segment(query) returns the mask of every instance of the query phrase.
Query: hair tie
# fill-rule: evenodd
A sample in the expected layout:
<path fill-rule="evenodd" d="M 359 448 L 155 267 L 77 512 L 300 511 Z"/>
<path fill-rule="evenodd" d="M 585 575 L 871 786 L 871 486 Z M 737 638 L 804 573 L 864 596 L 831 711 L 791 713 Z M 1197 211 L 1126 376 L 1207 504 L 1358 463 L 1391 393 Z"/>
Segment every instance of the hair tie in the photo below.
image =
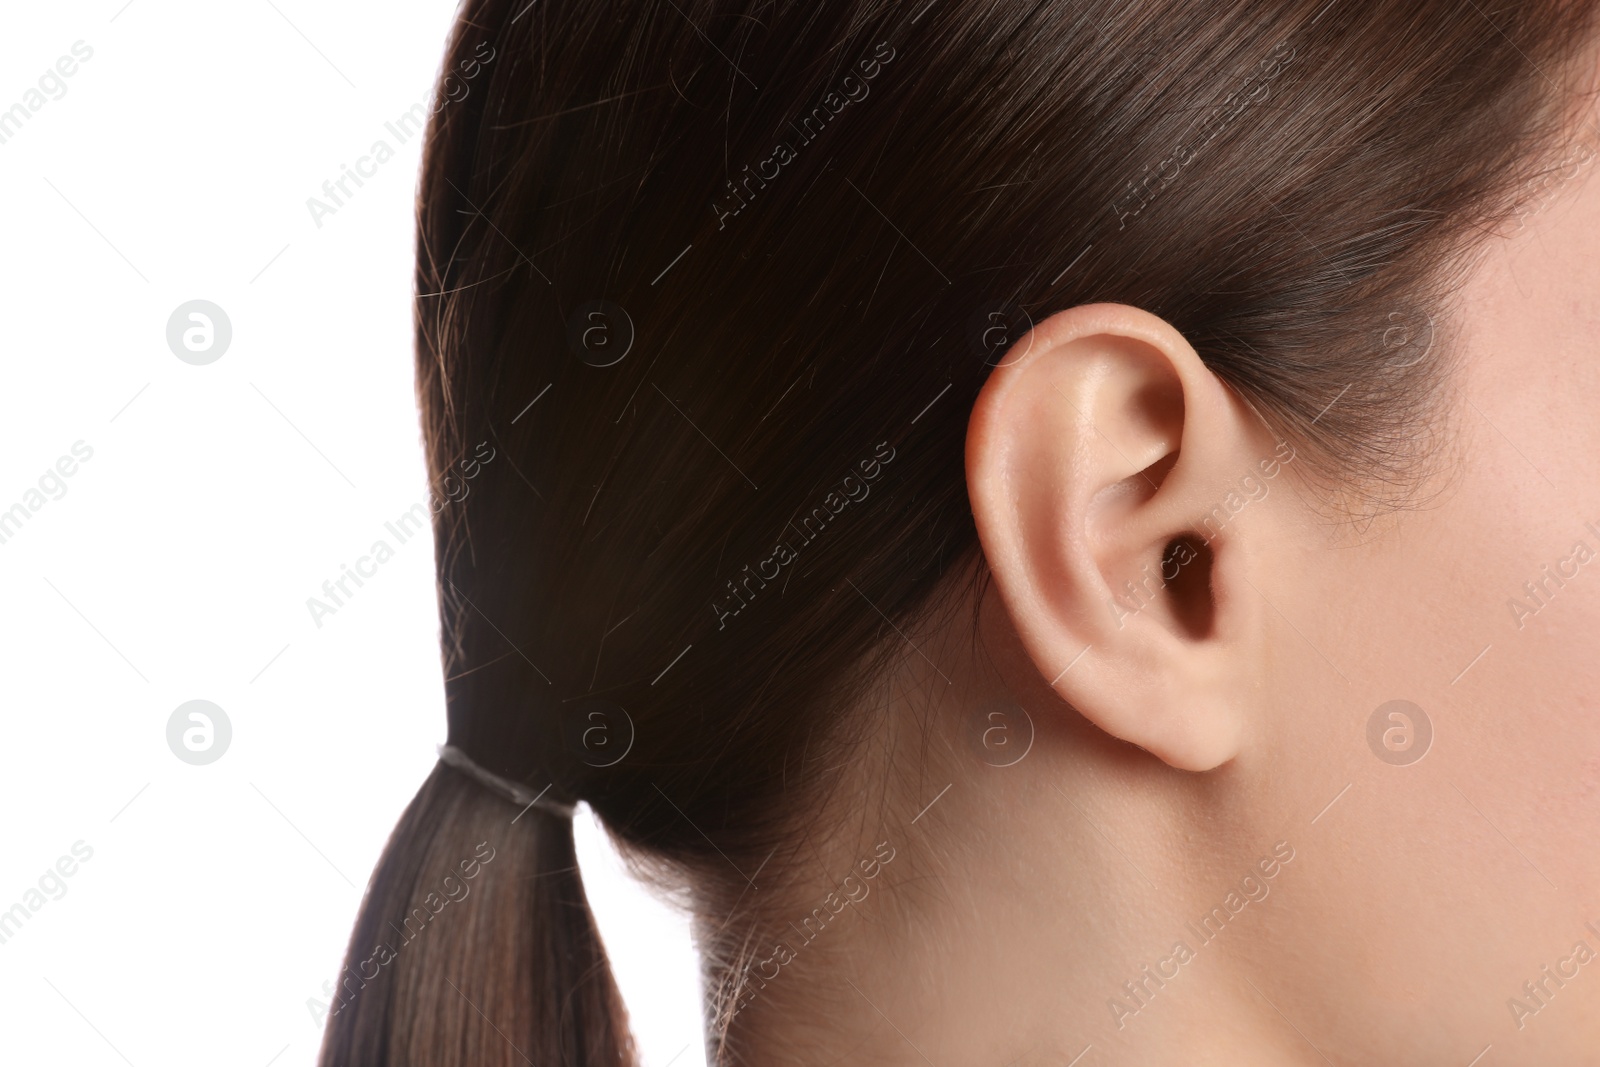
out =
<path fill-rule="evenodd" d="M 440 760 L 468 776 L 499 796 L 522 807 L 524 812 L 531 807 L 536 807 L 547 813 L 569 819 L 575 814 L 575 806 L 545 796 L 552 786 L 548 785 L 536 793 L 527 786 L 495 774 L 478 765 L 462 749 L 449 745 L 439 745 L 437 749 Z"/>

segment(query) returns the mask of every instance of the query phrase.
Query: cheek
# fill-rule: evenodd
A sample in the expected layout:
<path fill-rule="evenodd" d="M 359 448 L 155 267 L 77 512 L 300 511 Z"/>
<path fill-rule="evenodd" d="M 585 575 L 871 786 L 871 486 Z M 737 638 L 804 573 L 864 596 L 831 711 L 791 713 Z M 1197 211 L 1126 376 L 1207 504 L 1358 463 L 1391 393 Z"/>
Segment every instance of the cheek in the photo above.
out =
<path fill-rule="evenodd" d="M 1429 761 L 1402 770 L 1411 777 L 1432 776 L 1439 797 L 1426 801 L 1443 818 L 1453 803 L 1463 827 L 1493 825 L 1484 838 L 1460 841 L 1470 853 L 1451 865 L 1459 872 L 1508 857 L 1518 871 L 1496 876 L 1499 890 L 1515 895 L 1530 889 L 1514 881 L 1523 874 L 1543 890 L 1550 882 L 1590 899 L 1600 891 L 1600 854 L 1589 845 L 1600 832 L 1600 660 L 1594 641 L 1600 630 L 1600 557 L 1576 563 L 1575 544 L 1600 554 L 1600 359 L 1600 260 L 1593 235 L 1600 231 L 1600 181 L 1566 188 L 1517 235 L 1494 246 L 1462 294 L 1450 435 L 1427 506 L 1400 516 L 1346 563 L 1338 563 L 1327 593 L 1343 609 L 1357 590 L 1356 626 L 1327 635 L 1326 652 L 1375 704 L 1378 699 L 1410 698 L 1429 710 L 1435 735 Z"/>
<path fill-rule="evenodd" d="M 1459 699 L 1483 710 L 1461 723 L 1472 758 L 1499 769 L 1483 784 L 1533 836 L 1531 849 L 1550 848 L 1550 863 L 1568 870 L 1567 880 L 1600 889 L 1600 857 L 1578 843 L 1600 827 L 1600 657 L 1593 656 L 1594 636 L 1600 633 L 1600 558 L 1579 564 L 1573 553 L 1578 541 L 1600 553 L 1600 355 L 1600 249 L 1594 236 L 1600 223 L 1600 186 L 1586 170 L 1556 190 L 1523 232 L 1494 248 L 1464 295 L 1468 312 L 1460 376 L 1466 396 L 1459 492 L 1439 539 L 1458 575 L 1440 586 L 1451 596 L 1440 612 L 1468 658 L 1487 646 L 1482 659 L 1451 688 Z M 1545 869 L 1558 886 L 1563 877 Z"/>
<path fill-rule="evenodd" d="M 1600 387 L 1569 346 L 1570 363 L 1545 363 L 1547 373 L 1529 375 L 1529 343 L 1550 355 L 1563 351 L 1557 343 L 1507 331 L 1493 347 L 1483 342 L 1497 325 L 1483 324 L 1486 336 L 1467 346 L 1462 379 L 1469 401 L 1456 417 L 1460 448 L 1455 459 L 1446 454 L 1450 480 L 1427 509 L 1407 514 L 1344 577 L 1362 598 L 1361 632 L 1329 652 L 1371 696 L 1355 718 L 1385 699 L 1407 698 L 1427 709 L 1434 733 L 1429 761 L 1399 771 L 1431 774 L 1440 795 L 1429 802 L 1471 824 L 1492 823 L 1493 833 L 1465 845 L 1482 863 L 1497 846 L 1536 883 L 1600 892 L 1600 854 L 1586 844 L 1600 833 L 1600 659 L 1593 651 L 1600 630 L 1600 558 L 1580 565 L 1573 558 L 1576 542 L 1600 552 L 1600 431 L 1562 391 L 1581 394 L 1581 406 L 1600 405 Z"/>
<path fill-rule="evenodd" d="M 1342 940 L 1352 982 L 1365 982 L 1371 1001 L 1350 1008 L 1377 1017 L 1400 1006 L 1469 1029 L 1571 948 L 1600 895 L 1600 657 L 1600 558 L 1559 573 L 1580 540 L 1600 557 L 1600 270 L 1600 180 L 1578 178 L 1540 206 L 1514 238 L 1494 242 L 1454 303 L 1460 310 L 1437 337 L 1436 351 L 1456 358 L 1436 461 L 1440 475 L 1417 492 L 1417 506 L 1263 546 L 1258 568 L 1282 575 L 1271 609 L 1280 619 L 1262 675 L 1276 706 L 1295 709 L 1260 729 L 1256 755 L 1265 766 L 1293 768 L 1298 856 L 1277 879 L 1257 918 L 1285 915 L 1284 939 Z M 1380 707 L 1403 699 L 1424 711 L 1433 733 L 1425 756 L 1411 764 L 1386 761 L 1369 742 L 1368 724 Z M 1564 1022 L 1552 1011 L 1527 1024 L 1557 1038 L 1600 1020 L 1599 969 L 1561 990 L 1572 1006 Z M 1274 514 L 1285 505 L 1276 484 L 1256 514 Z M 1485 992 L 1476 1008 L 1454 994 L 1467 988 Z M 1293 465 L 1278 476 L 1284 486 L 1299 478 Z M 1417 980 L 1420 960 L 1434 980 Z"/>

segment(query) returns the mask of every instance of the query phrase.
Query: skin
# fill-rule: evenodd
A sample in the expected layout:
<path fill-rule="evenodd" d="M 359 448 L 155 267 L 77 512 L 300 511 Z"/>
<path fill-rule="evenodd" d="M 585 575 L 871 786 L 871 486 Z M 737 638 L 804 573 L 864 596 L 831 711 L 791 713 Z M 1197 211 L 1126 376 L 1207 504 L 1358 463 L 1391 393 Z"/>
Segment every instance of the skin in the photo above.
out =
<path fill-rule="evenodd" d="M 814 847 L 829 869 L 842 869 L 886 838 L 898 849 L 869 898 L 796 960 L 739 1022 L 755 1062 L 917 1064 L 1548 1065 L 1600 1063 L 1600 657 L 1600 369 L 1590 352 L 1600 321 L 1600 183 L 1584 165 L 1506 234 L 1490 239 L 1448 318 L 1456 365 L 1444 414 L 1450 447 L 1414 507 L 1356 522 L 1332 522 L 1300 456 L 1263 475 L 1279 443 L 1253 411 L 1206 369 L 1183 336 L 1149 312 L 1116 304 L 1071 308 L 1039 324 L 996 369 L 971 414 L 966 478 L 991 582 L 978 605 L 977 643 L 966 611 L 908 637 L 917 647 L 880 695 L 893 710 L 850 811 Z M 1248 476 L 1265 489 L 1230 517 L 1191 566 L 1210 580 L 1172 582 L 1132 612 L 1109 607 L 1115 589 L 1162 565 L 1163 552 Z M 999 768 L 985 710 L 992 700 L 1024 708 L 1034 736 L 1023 758 Z M 1368 720 L 1397 698 L 1415 703 L 1434 735 L 1415 761 L 1419 716 L 1381 722 L 1392 747 L 1368 744 Z M 1523 587 L 1559 563 L 1565 584 L 1533 601 Z M 1221 904 L 1228 922 L 1210 942 L 1189 926 Z M 1170 976 L 1135 999 L 1124 988 L 1147 965 Z M 1248 875 L 1254 888 L 1235 914 L 1223 903 Z M 859 834 L 863 795 L 883 821 Z M 1002 721 L 1021 752 L 1022 717 Z"/>

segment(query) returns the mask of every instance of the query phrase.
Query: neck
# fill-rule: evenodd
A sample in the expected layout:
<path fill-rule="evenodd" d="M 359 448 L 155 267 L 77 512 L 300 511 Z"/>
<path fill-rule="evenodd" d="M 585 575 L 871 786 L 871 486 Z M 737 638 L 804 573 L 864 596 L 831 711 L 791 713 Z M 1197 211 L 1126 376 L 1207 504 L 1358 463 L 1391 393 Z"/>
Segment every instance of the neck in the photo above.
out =
<path fill-rule="evenodd" d="M 1226 868 L 1210 853 L 1203 875 L 1182 844 L 1213 813 L 1199 809 L 1184 823 L 1139 807 L 1125 767 L 1116 775 L 1118 803 L 1084 783 L 1027 782 L 1020 766 L 987 774 L 1011 773 L 1018 781 L 998 798 L 957 776 L 948 792 L 895 842 L 896 859 L 881 870 L 870 895 L 821 926 L 799 919 L 784 928 L 793 957 L 760 973 L 772 976 L 736 1023 L 741 1062 L 762 1065 L 850 1062 L 890 1065 L 1116 1063 L 1295 1067 L 1326 1062 L 1293 1025 L 1292 997 L 1277 972 L 1293 962 L 1273 947 L 1298 882 L 1292 842 L 1272 837 L 1242 845 Z"/>
<path fill-rule="evenodd" d="M 1295 1025 L 1311 1021 L 1317 989 L 1301 954 L 1289 951 L 1295 898 L 1304 899 L 1314 873 L 1296 851 L 1299 816 L 1252 792 L 1262 775 L 1227 766 L 1205 776 L 1176 772 L 1144 752 L 1109 738 L 1072 714 L 1033 714 L 1025 729 L 1038 731 L 1024 757 L 1013 764 L 981 750 L 996 696 L 1036 709 L 1049 707 L 1052 695 L 994 688 L 992 677 L 955 675 L 925 722 L 908 722 L 869 767 L 883 771 L 914 744 L 929 757 L 915 784 L 881 773 L 836 794 L 852 798 L 825 823 L 835 831 L 818 836 L 804 885 L 756 939 L 752 991 L 729 1033 L 738 1063 L 768 1065 L 850 1062 L 886 1065 L 1008 1064 L 1301 1066 L 1327 1062 Z M 836 914 L 826 901 L 885 840 L 894 853 Z M 912 680 L 902 706 L 927 705 L 928 688 Z"/>

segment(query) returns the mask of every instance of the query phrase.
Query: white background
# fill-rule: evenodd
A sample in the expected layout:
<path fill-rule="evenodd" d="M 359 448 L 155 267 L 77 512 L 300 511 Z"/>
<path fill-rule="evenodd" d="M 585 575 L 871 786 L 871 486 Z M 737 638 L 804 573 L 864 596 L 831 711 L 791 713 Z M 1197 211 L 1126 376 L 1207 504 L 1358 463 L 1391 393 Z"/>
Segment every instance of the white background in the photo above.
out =
<path fill-rule="evenodd" d="M 9 5 L 0 47 L 0 112 L 20 102 L 79 40 L 94 53 L 0 148 L 5 375 L 0 378 L 0 513 L 19 503 L 78 441 L 93 452 L 0 547 L 6 757 L 1 782 L 0 912 L 18 903 L 77 841 L 94 852 L 0 949 L 0 1057 L 9 1063 L 268 1066 L 312 1064 L 321 1034 L 307 1005 L 336 974 L 361 889 L 398 814 L 429 770 L 445 733 L 431 549 L 426 533 L 407 542 L 319 629 L 305 602 L 385 534 L 384 524 L 427 497 L 413 389 L 409 306 L 418 137 L 399 145 L 383 126 L 428 96 L 454 11 L 442 0 L 112 0 Z M 578 823 L 584 873 L 649 1066 L 701 1066 L 696 968 L 685 922 L 624 877 L 586 813 Z M 207 366 L 182 363 L 166 345 L 168 316 L 194 298 L 217 303 L 232 321 L 232 344 Z M 167 748 L 167 719 L 193 698 L 220 705 L 233 725 L 230 746 L 216 763 L 192 767 Z M 382 137 L 398 153 L 318 228 L 305 202 Z"/>

